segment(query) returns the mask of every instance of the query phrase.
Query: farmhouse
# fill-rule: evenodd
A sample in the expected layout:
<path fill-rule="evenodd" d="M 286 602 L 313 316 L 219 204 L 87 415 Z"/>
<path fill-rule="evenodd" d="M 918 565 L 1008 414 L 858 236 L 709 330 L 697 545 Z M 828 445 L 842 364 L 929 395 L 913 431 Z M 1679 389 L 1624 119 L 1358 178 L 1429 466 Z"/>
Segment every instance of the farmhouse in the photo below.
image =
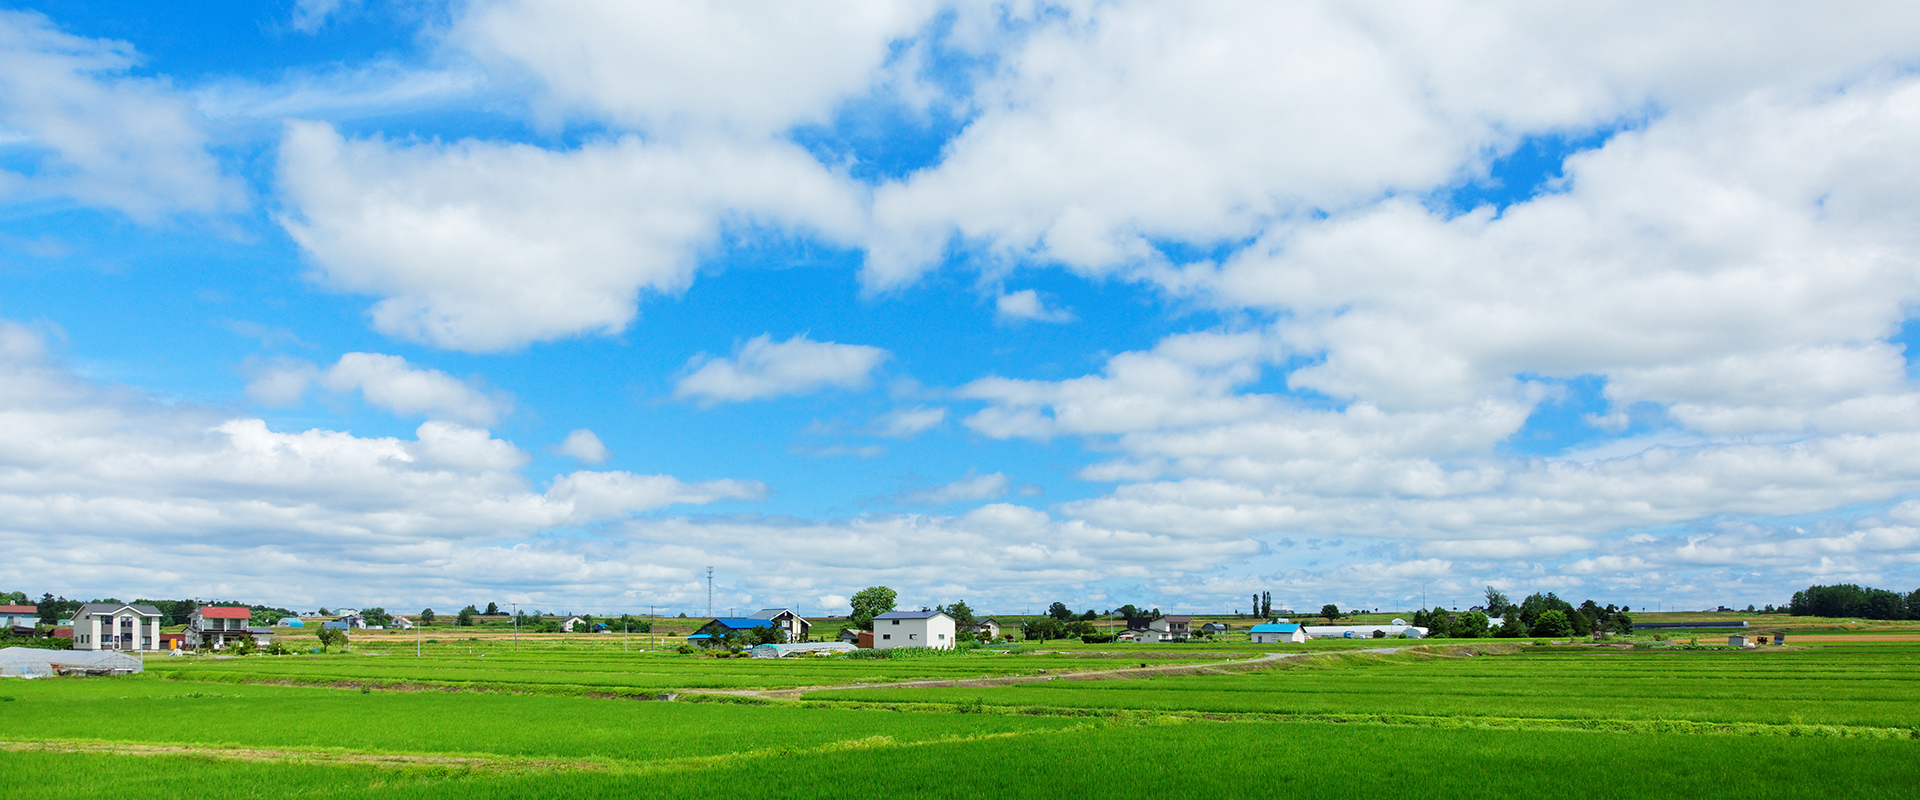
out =
<path fill-rule="evenodd" d="M 147 604 L 87 603 L 81 606 L 74 619 L 75 632 L 72 647 L 77 650 L 101 651 L 106 650 L 142 651 L 158 650 L 160 631 L 163 615 L 158 608 Z"/>
<path fill-rule="evenodd" d="M 1001 626 L 997 621 L 991 618 L 977 621 L 974 628 L 977 640 L 986 641 L 997 641 L 1001 635 Z"/>
<path fill-rule="evenodd" d="M 569 616 L 560 623 L 561 632 L 572 633 L 576 632 L 576 626 L 586 622 L 585 618 L 578 616 Z"/>
<path fill-rule="evenodd" d="M 1277 624 L 1267 623 L 1253 626 L 1250 630 L 1251 642 L 1257 644 L 1288 643 L 1298 643 L 1305 642 L 1308 637 L 1302 625 L 1296 624 Z"/>
<path fill-rule="evenodd" d="M 27 605 L 0 605 L 0 632 L 7 632 L 15 636 L 32 636 L 38 623 L 37 606 Z"/>
<path fill-rule="evenodd" d="M 184 643 L 187 648 L 221 650 L 240 639 L 251 637 L 256 644 L 263 646 L 271 643 L 271 629 L 262 627 L 249 627 L 252 611 L 243 607 L 199 607 L 190 616 Z"/>
<path fill-rule="evenodd" d="M 954 647 L 956 634 L 953 618 L 943 612 L 923 608 L 918 611 L 896 611 L 874 616 L 875 646 L 880 649 L 907 647 L 925 647 L 947 649 Z"/>
<path fill-rule="evenodd" d="M 784 632 L 788 642 L 803 642 L 807 641 L 811 626 L 810 622 L 798 616 L 796 612 L 786 608 L 767 608 L 753 614 L 752 618 L 770 621 Z"/>
<path fill-rule="evenodd" d="M 689 643 L 705 646 L 711 646 L 717 641 L 758 628 L 776 627 L 772 621 L 748 617 L 750 618 L 717 618 L 704 624 L 693 634 L 687 637 Z"/>
<path fill-rule="evenodd" d="M 1187 616 L 1164 615 L 1150 620 L 1140 619 L 1128 619 L 1128 630 L 1122 636 L 1131 634 L 1131 641 L 1144 642 L 1169 642 L 1190 638 L 1192 617 Z"/>

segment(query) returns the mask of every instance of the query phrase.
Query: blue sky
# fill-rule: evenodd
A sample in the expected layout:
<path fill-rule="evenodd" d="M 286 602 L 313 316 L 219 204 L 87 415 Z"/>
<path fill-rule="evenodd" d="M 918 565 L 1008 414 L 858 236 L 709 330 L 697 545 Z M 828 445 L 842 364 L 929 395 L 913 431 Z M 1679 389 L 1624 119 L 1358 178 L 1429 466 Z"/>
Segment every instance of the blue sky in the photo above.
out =
<path fill-rule="evenodd" d="M 955 601 L 1008 613 L 1050 602 L 1230 612 L 1263 590 L 1279 605 L 1412 608 L 1419 594 L 1464 607 L 1487 585 L 1656 608 L 1779 603 L 1808 583 L 1851 581 L 1908 591 L 1920 583 L 1920 401 L 1906 355 L 1920 283 L 1911 228 L 1920 18 L 1894 3 L 1842 19 L 1728 7 L 1431 8 L 1421 20 L 1370 5 L 1222 3 L 1193 13 L 1146 4 L 844 3 L 823 14 L 778 5 L 301 0 L 274 4 L 16 4 L 0 15 L 0 410 L 0 540 L 22 557 L 0 566 L 0 584 L 75 596 L 236 596 L 297 607 L 517 602 L 560 610 L 705 609 L 704 566 L 715 565 L 725 605 L 837 610 L 861 586 L 889 584 L 910 604 Z"/>

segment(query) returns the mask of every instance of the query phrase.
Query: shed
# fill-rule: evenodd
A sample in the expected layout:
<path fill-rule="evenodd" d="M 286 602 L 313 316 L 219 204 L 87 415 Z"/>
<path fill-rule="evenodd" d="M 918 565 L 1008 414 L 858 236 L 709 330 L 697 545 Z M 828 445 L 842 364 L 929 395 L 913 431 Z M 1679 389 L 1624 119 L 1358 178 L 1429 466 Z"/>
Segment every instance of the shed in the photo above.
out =
<path fill-rule="evenodd" d="M 840 652 L 851 652 L 859 648 L 851 644 L 837 641 L 833 642 L 820 642 L 777 644 L 764 644 L 753 647 L 750 651 L 751 658 L 783 658 L 799 654 L 822 654 Z"/>
<path fill-rule="evenodd" d="M 1254 625 L 1249 631 L 1251 642 L 1256 644 L 1269 643 L 1302 643 L 1306 641 L 1307 635 L 1304 627 L 1298 624 L 1269 624 Z"/>
<path fill-rule="evenodd" d="M 1749 637 L 1742 635 L 1734 635 L 1729 637 L 1728 644 L 1737 647 L 1751 647 Z"/>

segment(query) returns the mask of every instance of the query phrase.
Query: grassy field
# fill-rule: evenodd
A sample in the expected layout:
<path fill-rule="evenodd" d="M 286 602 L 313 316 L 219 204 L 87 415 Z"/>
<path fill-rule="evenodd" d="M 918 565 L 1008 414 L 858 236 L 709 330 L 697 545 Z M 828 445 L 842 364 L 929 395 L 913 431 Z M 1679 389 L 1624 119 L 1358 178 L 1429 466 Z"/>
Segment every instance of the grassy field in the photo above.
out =
<path fill-rule="evenodd" d="M 1911 797 L 1920 773 L 1920 643 L 1891 641 L 1750 650 L 1549 646 L 1500 642 L 1440 646 L 1400 640 L 1287 646 L 1072 646 L 1027 653 L 881 661 L 840 659 L 754 660 L 627 652 L 569 641 L 512 652 L 463 641 L 439 641 L 422 658 L 357 643 L 354 655 L 152 659 L 141 676 L 0 682 L 0 795 L 22 799 L 102 795 L 187 798 L 298 797 L 346 798 L 681 797 L 750 792 L 778 797 L 841 797 L 859 792 L 941 797 Z M 676 693 L 673 703 L 616 698 Z M 1253 661 L 1254 651 L 1312 654 Z"/>

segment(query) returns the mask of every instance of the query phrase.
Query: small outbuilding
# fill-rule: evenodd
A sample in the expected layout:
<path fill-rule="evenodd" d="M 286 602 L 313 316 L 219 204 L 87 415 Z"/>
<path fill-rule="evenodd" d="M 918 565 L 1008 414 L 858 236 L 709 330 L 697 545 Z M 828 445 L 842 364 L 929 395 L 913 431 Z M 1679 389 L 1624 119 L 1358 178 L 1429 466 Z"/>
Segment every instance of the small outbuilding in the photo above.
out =
<path fill-rule="evenodd" d="M 1298 624 L 1269 624 L 1254 625 L 1250 630 L 1251 642 L 1255 644 L 1304 643 L 1308 638 L 1303 626 Z"/>
<path fill-rule="evenodd" d="M 858 649 L 855 645 L 836 641 L 834 642 L 818 642 L 775 644 L 763 644 L 754 647 L 748 652 L 752 658 L 784 658 L 796 655 L 821 655 L 840 652 L 851 652 Z"/>

